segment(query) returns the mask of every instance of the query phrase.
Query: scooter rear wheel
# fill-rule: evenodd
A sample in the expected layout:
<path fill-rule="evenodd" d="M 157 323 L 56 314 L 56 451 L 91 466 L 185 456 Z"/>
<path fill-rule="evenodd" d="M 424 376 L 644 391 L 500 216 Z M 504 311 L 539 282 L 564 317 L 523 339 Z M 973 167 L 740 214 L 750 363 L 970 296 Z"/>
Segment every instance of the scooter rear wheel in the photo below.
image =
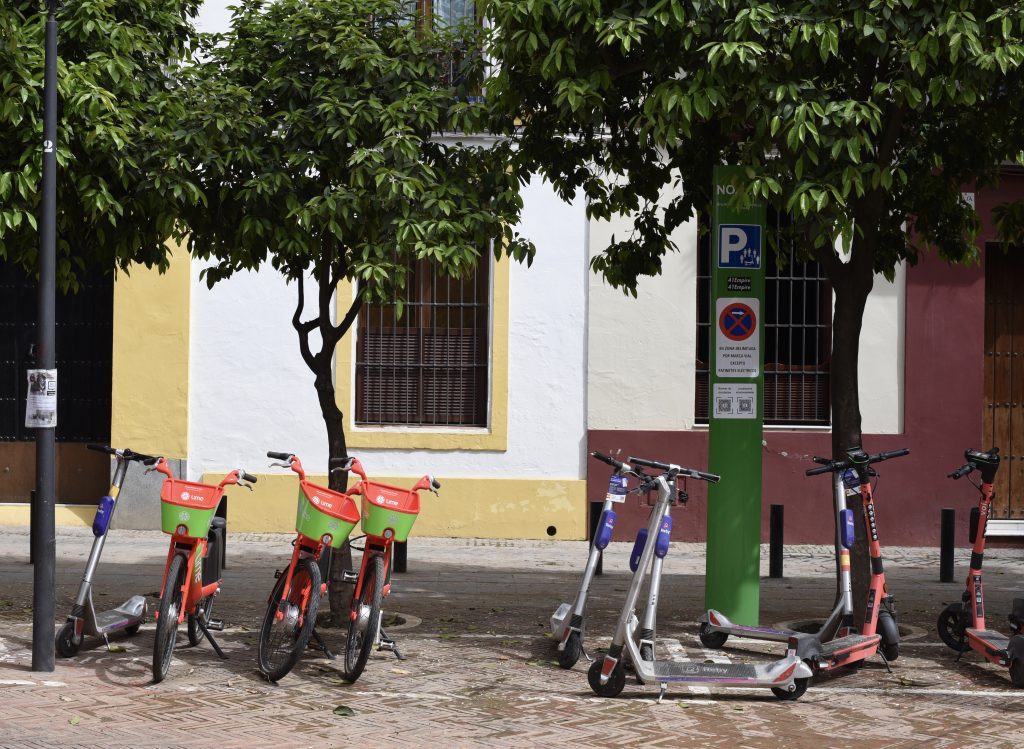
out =
<path fill-rule="evenodd" d="M 566 641 L 564 649 L 558 652 L 558 662 L 561 667 L 565 669 L 571 669 L 578 661 L 581 656 L 583 650 L 581 636 L 579 632 L 571 631 Z"/>
<path fill-rule="evenodd" d="M 725 644 L 729 636 L 727 632 L 714 631 L 710 629 L 710 625 L 706 622 L 700 624 L 699 633 L 699 639 L 704 646 L 711 649 L 721 649 Z"/>
<path fill-rule="evenodd" d="M 771 690 L 774 695 L 781 700 L 788 701 L 792 701 L 797 699 L 805 693 L 809 684 L 810 678 L 799 678 L 794 680 L 792 690 L 773 687 Z"/>
<path fill-rule="evenodd" d="M 625 685 L 625 670 L 621 662 L 617 663 L 610 675 L 608 681 L 602 685 L 600 681 L 604 659 L 599 657 L 592 664 L 588 671 L 588 683 L 596 695 L 603 697 L 612 698 L 618 696 L 622 691 Z"/>
<path fill-rule="evenodd" d="M 940 614 L 937 621 L 937 630 L 941 640 L 949 647 L 957 652 L 964 652 L 968 647 L 965 632 L 964 611 L 963 604 L 958 602 L 948 605 Z"/>
<path fill-rule="evenodd" d="M 57 652 L 61 657 L 68 658 L 75 656 L 79 650 L 81 644 L 81 640 L 75 640 L 74 622 L 68 621 L 61 628 L 58 632 L 55 642 L 55 647 Z"/>

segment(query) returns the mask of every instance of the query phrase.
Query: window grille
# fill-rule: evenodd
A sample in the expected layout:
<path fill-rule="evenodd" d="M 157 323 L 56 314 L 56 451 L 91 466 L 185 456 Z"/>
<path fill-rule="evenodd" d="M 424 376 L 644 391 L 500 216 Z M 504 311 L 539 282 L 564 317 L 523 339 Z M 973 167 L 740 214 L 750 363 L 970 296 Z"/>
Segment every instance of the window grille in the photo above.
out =
<path fill-rule="evenodd" d="M 355 423 L 360 426 L 487 426 L 489 366 L 489 256 L 483 257 L 476 270 L 457 280 L 442 275 L 426 260 L 417 261 L 409 272 L 403 313 L 399 318 L 395 303 L 364 305 L 357 322 Z"/>
<path fill-rule="evenodd" d="M 768 425 L 805 426 L 830 424 L 829 378 L 831 346 L 831 287 L 818 262 L 798 260 L 793 240 L 783 234 L 784 224 L 770 209 L 766 230 L 775 234 L 786 263 L 781 269 L 777 265 L 771 242 L 765 241 L 766 272 L 764 308 L 761 313 L 764 330 L 764 423 Z M 698 245 L 697 310 L 698 327 L 697 336 L 695 414 L 697 423 L 708 424 L 709 382 L 711 238 L 709 232 L 701 232 Z"/>

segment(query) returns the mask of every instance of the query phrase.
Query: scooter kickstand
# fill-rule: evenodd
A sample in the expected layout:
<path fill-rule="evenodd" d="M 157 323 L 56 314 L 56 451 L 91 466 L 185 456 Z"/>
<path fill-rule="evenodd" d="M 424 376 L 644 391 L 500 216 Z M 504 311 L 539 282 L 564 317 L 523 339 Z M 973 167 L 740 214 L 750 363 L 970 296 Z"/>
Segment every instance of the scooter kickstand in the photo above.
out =
<path fill-rule="evenodd" d="M 667 682 L 661 682 L 659 685 L 659 695 L 657 700 L 657 704 L 661 704 L 665 695 L 667 692 Z"/>
<path fill-rule="evenodd" d="M 883 652 L 879 649 L 878 653 L 881 658 L 882 659 L 887 671 L 891 675 L 892 673 L 888 660 L 885 656 Z"/>

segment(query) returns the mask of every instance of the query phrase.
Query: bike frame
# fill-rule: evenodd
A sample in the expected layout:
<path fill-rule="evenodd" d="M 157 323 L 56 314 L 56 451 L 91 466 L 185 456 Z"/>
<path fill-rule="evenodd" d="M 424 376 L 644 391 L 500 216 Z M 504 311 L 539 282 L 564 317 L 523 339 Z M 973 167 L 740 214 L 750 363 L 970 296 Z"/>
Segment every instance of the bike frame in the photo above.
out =
<path fill-rule="evenodd" d="M 173 557 L 180 555 L 186 559 L 186 572 L 182 590 L 182 605 L 178 613 L 178 624 L 183 622 L 187 614 L 195 614 L 197 605 L 205 597 L 214 595 L 219 591 L 220 583 L 219 579 L 207 585 L 202 584 L 202 560 L 207 556 L 208 544 L 206 537 L 197 538 L 175 533 L 171 538 L 163 576 L 160 598 L 164 597 L 168 583 L 168 573 Z M 217 488 L 222 491 L 226 486 L 238 484 L 239 470 L 234 470 L 222 479 Z M 165 460 L 161 459 L 154 468 L 170 479 L 174 477 Z"/>
<path fill-rule="evenodd" d="M 276 617 L 279 621 L 283 619 L 284 615 L 283 607 L 288 601 L 292 591 L 292 577 L 300 559 L 305 556 L 310 556 L 319 562 L 325 546 L 320 539 L 313 539 L 297 531 L 294 546 L 290 562 L 285 571 L 286 580 L 282 590 L 282 596 L 277 603 L 278 607 Z M 298 475 L 300 482 L 307 478 L 299 457 L 292 455 L 289 464 L 290 469 Z M 303 590 L 300 611 L 305 611 L 309 601 L 310 591 Z M 327 583 L 322 581 L 320 592 L 322 596 L 327 591 Z M 302 624 L 300 619 L 298 626 Z"/>

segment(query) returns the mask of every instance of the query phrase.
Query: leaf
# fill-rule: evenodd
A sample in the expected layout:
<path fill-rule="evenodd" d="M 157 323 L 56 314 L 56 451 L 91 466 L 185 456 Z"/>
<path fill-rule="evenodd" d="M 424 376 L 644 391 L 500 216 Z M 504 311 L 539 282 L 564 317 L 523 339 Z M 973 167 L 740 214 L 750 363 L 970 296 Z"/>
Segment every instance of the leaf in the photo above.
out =
<path fill-rule="evenodd" d="M 72 716 L 68 721 L 69 724 L 73 726 L 77 726 L 81 722 L 81 718 L 78 716 Z"/>
<path fill-rule="evenodd" d="M 110 643 L 107 648 L 108 652 L 113 653 L 121 653 L 126 652 L 126 648 L 122 645 L 115 643 Z"/>
<path fill-rule="evenodd" d="M 344 717 L 350 717 L 355 715 L 355 711 L 351 707 L 344 705 L 339 705 L 333 709 L 333 714 Z"/>

